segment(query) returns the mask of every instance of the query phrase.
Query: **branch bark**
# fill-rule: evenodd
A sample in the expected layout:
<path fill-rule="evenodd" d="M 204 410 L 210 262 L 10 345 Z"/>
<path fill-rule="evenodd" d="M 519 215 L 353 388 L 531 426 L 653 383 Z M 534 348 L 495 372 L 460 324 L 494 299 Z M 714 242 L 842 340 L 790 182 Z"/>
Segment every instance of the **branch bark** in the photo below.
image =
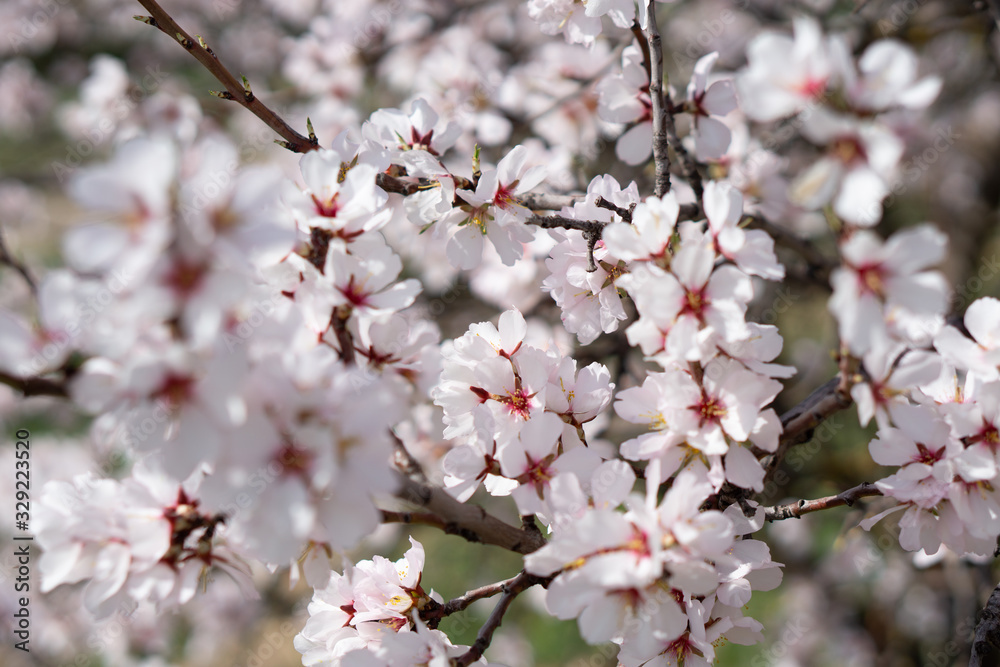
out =
<path fill-rule="evenodd" d="M 495 630 L 501 625 L 503 617 L 513 601 L 520 593 L 534 585 L 546 580 L 526 572 L 523 572 L 508 582 L 503 582 L 503 595 L 487 620 L 481 628 L 474 643 L 466 653 L 452 660 L 452 664 L 456 667 L 466 667 L 480 658 L 485 650 L 490 644 Z"/>
<path fill-rule="evenodd" d="M 200 38 L 194 39 L 154 0 L 137 0 L 150 13 L 150 17 L 135 17 L 156 28 L 178 42 L 214 76 L 225 88 L 225 92 L 217 95 L 222 98 L 234 101 L 249 110 L 282 137 L 284 141 L 279 143 L 293 152 L 305 153 L 320 147 L 314 135 L 307 137 L 298 133 L 279 116 L 256 97 L 250 90 L 249 85 L 245 87 L 219 60 L 213 51 L 202 42 Z"/>
<path fill-rule="evenodd" d="M 770 522 L 792 518 L 799 518 L 805 514 L 845 505 L 852 506 L 861 498 L 884 495 L 873 483 L 866 482 L 835 495 L 808 501 L 804 499 L 792 504 L 764 508 L 765 519 Z"/>
<path fill-rule="evenodd" d="M 998 585 L 991 594 L 983 610 L 977 625 L 972 647 L 969 667 L 983 667 L 987 665 L 996 665 L 998 656 L 1000 652 L 1000 585 Z"/>
<path fill-rule="evenodd" d="M 662 44 L 655 15 L 656 0 L 647 0 L 647 25 L 644 29 L 650 55 L 650 80 L 649 93 L 652 107 L 653 155 L 655 171 L 654 196 L 661 197 L 670 191 L 670 161 L 668 143 L 668 124 L 673 126 L 673 118 L 668 113 L 665 103 L 663 84 L 664 77 Z"/>
<path fill-rule="evenodd" d="M 526 531 L 513 526 L 489 514 L 481 506 L 458 502 L 442 489 L 399 474 L 400 485 L 395 495 L 399 499 L 423 509 L 436 518 L 432 519 L 422 514 L 409 514 L 419 522 L 437 526 L 447 533 L 460 536 L 469 541 L 494 545 L 524 555 L 534 552 L 547 542 L 539 532 Z"/>
<path fill-rule="evenodd" d="M 19 273 L 27 284 L 33 295 L 37 296 L 38 289 L 37 282 L 32 274 L 25 264 L 14 257 L 10 252 L 5 242 L 2 232 L 2 226 L 0 226 L 0 264 L 7 265 Z"/>
<path fill-rule="evenodd" d="M 20 391 L 25 397 L 36 396 L 45 396 L 68 397 L 68 390 L 64 382 L 38 377 L 34 377 L 22 378 L 2 372 L 0 372 L 0 384 L 4 384 Z"/>

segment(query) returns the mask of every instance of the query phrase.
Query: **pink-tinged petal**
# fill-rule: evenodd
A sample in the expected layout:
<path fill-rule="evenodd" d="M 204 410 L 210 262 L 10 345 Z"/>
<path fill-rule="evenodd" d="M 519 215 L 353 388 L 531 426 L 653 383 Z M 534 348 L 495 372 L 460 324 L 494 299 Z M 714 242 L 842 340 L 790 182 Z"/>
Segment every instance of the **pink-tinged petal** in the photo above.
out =
<path fill-rule="evenodd" d="M 523 243 L 514 237 L 515 230 L 517 226 L 522 226 L 521 222 L 515 222 L 507 227 L 502 227 L 497 224 L 487 224 L 487 235 L 489 239 L 493 244 L 504 265 L 508 266 L 512 266 L 522 257 L 524 252 Z"/>
<path fill-rule="evenodd" d="M 404 309 L 412 304 L 422 288 L 421 283 L 415 279 L 407 279 L 391 286 L 390 288 L 369 297 L 368 302 L 373 308 L 396 311 Z"/>
<path fill-rule="evenodd" d="M 128 230 L 118 226 L 101 223 L 71 227 L 62 238 L 62 247 L 67 263 L 75 269 L 85 274 L 102 272 L 110 268 L 114 261 L 128 251 L 132 242 Z"/>
<path fill-rule="evenodd" d="M 703 198 L 706 217 L 713 232 L 718 233 L 727 227 L 736 225 L 742 216 L 743 208 L 743 197 L 741 192 L 726 182 L 720 181 L 711 181 L 705 185 Z"/>
<path fill-rule="evenodd" d="M 93 610 L 120 590 L 128 575 L 129 566 L 131 559 L 129 545 L 118 542 L 113 542 L 103 547 L 97 557 L 94 568 L 94 574 L 85 591 L 84 601 L 87 608 Z"/>
<path fill-rule="evenodd" d="M 739 446 L 734 446 L 729 448 L 725 458 L 726 479 L 741 488 L 752 489 L 759 492 L 763 490 L 764 469 L 754 455 L 746 448 Z"/>
<path fill-rule="evenodd" d="M 867 426 L 870 421 L 875 415 L 875 411 L 876 407 L 874 394 L 870 385 L 866 383 L 857 383 L 851 389 L 850 394 L 856 404 L 858 414 L 859 422 L 862 427 Z"/>
<path fill-rule="evenodd" d="M 987 365 L 984 352 L 981 347 L 958 331 L 955 327 L 949 326 L 944 327 L 935 337 L 934 346 L 942 355 L 945 359 L 959 367 L 968 370 L 974 370 L 978 373 L 985 373 L 984 377 L 994 380 L 997 374 L 995 367 L 991 372 Z"/>
<path fill-rule="evenodd" d="M 696 291 L 705 286 L 712 274 L 715 258 L 715 253 L 709 240 L 706 236 L 703 242 L 683 243 L 671 263 L 671 271 L 688 290 Z"/>
<path fill-rule="evenodd" d="M 926 77 L 904 91 L 896 98 L 896 102 L 902 106 L 915 109 L 923 109 L 929 106 L 938 96 L 942 87 L 942 81 L 939 77 Z"/>
<path fill-rule="evenodd" d="M 841 161 L 830 158 L 821 158 L 793 181 L 790 186 L 788 196 L 791 201 L 807 209 L 818 209 L 827 204 L 838 190 L 843 172 L 843 167 Z"/>
<path fill-rule="evenodd" d="M 620 160 L 631 166 L 635 166 L 647 161 L 652 153 L 652 123 L 648 121 L 642 121 L 627 131 L 617 140 L 615 149 L 616 155 Z"/>
<path fill-rule="evenodd" d="M 649 257 L 649 250 L 643 240 L 637 227 L 632 224 L 616 222 L 610 224 L 604 228 L 602 235 L 603 242 L 613 255 L 624 261 L 632 261 L 638 259 L 644 259 Z"/>
<path fill-rule="evenodd" d="M 498 330 L 500 337 L 501 349 L 508 354 L 512 354 L 516 348 L 520 345 L 523 340 L 527 330 L 525 319 L 521 313 L 516 309 L 512 309 L 504 312 L 500 317 L 498 323 Z"/>
<path fill-rule="evenodd" d="M 728 150 L 732 139 L 732 133 L 728 126 L 714 118 L 704 117 L 698 119 L 697 126 L 694 133 L 697 156 L 700 161 L 716 160 L 724 156 Z"/>
<path fill-rule="evenodd" d="M 869 445 L 870 453 L 874 461 L 880 465 L 891 466 L 901 466 L 911 462 L 912 458 L 917 452 L 915 443 L 900 430 L 895 428 L 880 429 L 877 438 L 871 441 Z"/>
<path fill-rule="evenodd" d="M 670 563 L 668 567 L 671 574 L 668 585 L 681 591 L 686 595 L 696 596 L 709 594 L 717 588 L 719 581 L 715 568 L 703 561 L 687 560 Z"/>
<path fill-rule="evenodd" d="M 994 350 L 1000 348 L 1000 300 L 990 297 L 983 297 L 975 301 L 968 307 L 964 319 L 965 326 L 979 345 L 989 350 Z"/>
<path fill-rule="evenodd" d="M 45 593 L 64 583 L 75 583 L 90 574 L 77 567 L 83 552 L 83 541 L 74 541 L 67 544 L 63 544 L 56 548 L 45 548 L 38 563 L 42 578 L 40 592 Z"/>
<path fill-rule="evenodd" d="M 333 151 L 326 148 L 306 153 L 300 160 L 300 167 L 304 182 L 314 196 L 322 203 L 329 201 L 339 188 L 340 178 L 341 158 Z"/>
<path fill-rule="evenodd" d="M 966 449 L 954 459 L 958 474 L 967 482 L 972 482 L 993 479 L 997 473 L 997 462 L 995 457 L 988 447 L 979 444 Z"/>
<path fill-rule="evenodd" d="M 709 113 L 714 116 L 724 116 L 736 109 L 738 105 L 736 97 L 735 90 L 732 80 L 724 79 L 716 82 L 709 86 L 702 100 L 702 107 Z"/>
<path fill-rule="evenodd" d="M 713 272 L 706 288 L 706 293 L 712 301 L 733 301 L 744 304 L 753 298 L 753 286 L 749 277 L 737 268 L 730 265 L 723 265 Z"/>
<path fill-rule="evenodd" d="M 906 509 L 907 505 L 898 505 L 882 512 L 865 519 L 860 522 L 859 525 L 863 530 L 868 531 L 877 523 L 890 514 Z"/>
<path fill-rule="evenodd" d="M 945 277 L 939 272 L 926 271 L 921 273 L 886 280 L 885 285 L 888 296 L 887 303 L 889 307 L 899 306 L 914 314 L 927 315 L 938 315 L 943 314 L 947 306 L 949 288 Z"/>
<path fill-rule="evenodd" d="M 558 416 L 550 412 L 544 412 L 527 421 L 521 429 L 520 438 L 526 453 L 531 456 L 533 460 L 538 461 L 550 455 L 555 453 L 558 440 L 562 433 L 564 424 Z"/>
<path fill-rule="evenodd" d="M 719 57 L 719 53 L 715 51 L 699 58 L 695 65 L 687 91 L 689 99 L 693 99 L 699 93 L 705 91 L 707 84 L 707 79 Z"/>
<path fill-rule="evenodd" d="M 927 444 L 929 446 L 937 447 L 945 445 L 948 441 L 950 436 L 950 428 L 935 410 L 924 406 L 902 404 L 895 407 L 893 414 L 896 425 L 913 441 Z"/>
<path fill-rule="evenodd" d="M 543 182 L 547 174 L 547 167 L 544 165 L 537 165 L 529 168 L 522 174 L 515 189 L 515 194 L 521 194 L 529 191 Z"/>
<path fill-rule="evenodd" d="M 843 219 L 853 224 L 864 227 L 872 227 L 882 219 L 882 201 L 889 193 L 889 188 L 883 179 L 871 169 L 867 167 L 859 167 L 850 170 L 845 174 L 834 202 L 834 211 Z"/>
<path fill-rule="evenodd" d="M 424 98 L 418 98 L 412 102 L 409 117 L 412 127 L 422 134 L 425 134 L 434 128 L 438 121 L 439 116 L 427 102 Z"/>
<path fill-rule="evenodd" d="M 702 341 L 699 335 L 700 324 L 696 318 L 685 314 L 678 319 L 668 333 L 665 342 L 665 350 L 672 358 L 690 361 L 695 361 L 701 358 L 704 352 L 702 348 Z"/>
<path fill-rule="evenodd" d="M 883 251 L 886 265 L 896 274 L 908 274 L 917 272 L 938 264 L 945 258 L 948 240 L 944 233 L 932 225 L 922 225 L 900 231 L 892 235 L 885 244 Z"/>
<path fill-rule="evenodd" d="M 516 180 L 520 178 L 525 169 L 525 164 L 528 157 L 527 149 L 521 145 L 517 145 L 497 164 L 497 174 L 498 182 L 504 186 L 508 186 Z"/>
<path fill-rule="evenodd" d="M 636 96 L 636 90 L 621 78 L 613 77 L 602 81 L 597 88 L 599 98 L 598 115 L 605 121 L 616 123 L 628 123 L 638 120 L 646 113 L 646 108 Z"/>
<path fill-rule="evenodd" d="M 171 451 L 163 459 L 164 471 L 178 480 L 186 479 L 192 472 L 204 463 L 214 463 L 222 439 L 217 426 L 209 418 L 205 413 L 198 409 L 189 408 L 184 410 L 181 416 L 175 437 L 163 445 Z"/>
<path fill-rule="evenodd" d="M 448 241 L 446 247 L 447 256 L 452 265 L 462 270 L 470 270 L 482 263 L 483 243 L 483 234 L 475 225 L 470 224 L 458 229 Z"/>
<path fill-rule="evenodd" d="M 892 372 L 890 383 L 892 387 L 899 389 L 909 389 L 930 383 L 940 376 L 943 371 L 943 361 L 940 355 L 920 350 L 914 350 L 907 353 Z"/>
<path fill-rule="evenodd" d="M 781 422 L 776 412 L 772 409 L 767 409 L 759 414 L 750 437 L 750 441 L 755 445 L 766 451 L 772 452 L 776 450 L 778 446 L 780 435 L 783 430 Z"/>

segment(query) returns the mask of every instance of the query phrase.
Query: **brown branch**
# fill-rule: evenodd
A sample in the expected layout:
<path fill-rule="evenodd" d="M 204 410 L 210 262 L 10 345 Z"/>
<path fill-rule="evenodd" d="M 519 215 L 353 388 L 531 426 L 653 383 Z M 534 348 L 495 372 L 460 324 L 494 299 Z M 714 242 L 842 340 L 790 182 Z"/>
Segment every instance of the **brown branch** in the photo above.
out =
<path fill-rule="evenodd" d="M 649 93 L 652 107 L 653 155 L 655 171 L 654 196 L 661 197 L 670 191 L 670 161 L 668 145 L 668 125 L 673 126 L 673 119 L 666 109 L 663 82 L 664 77 L 662 44 L 655 16 L 655 0 L 647 0 L 647 15 L 648 27 L 646 31 L 646 39 L 651 57 L 649 70 L 650 76 Z"/>
<path fill-rule="evenodd" d="M 18 390 L 26 397 L 35 396 L 45 396 L 68 397 L 68 390 L 64 382 L 38 377 L 34 377 L 22 378 L 12 375 L 0 371 L 0 384 L 4 384 Z"/>
<path fill-rule="evenodd" d="M 469 541 L 494 545 L 521 554 L 533 553 L 547 542 L 540 533 L 521 530 L 491 515 L 478 505 L 462 503 L 456 500 L 441 489 L 400 474 L 400 485 L 395 495 L 401 500 L 422 508 L 442 521 L 440 528 L 446 533 L 460 536 Z M 418 515 L 419 522 L 430 522 L 431 518 Z"/>
<path fill-rule="evenodd" d="M 466 667 L 479 659 L 490 644 L 495 630 L 501 625 L 503 617 L 513 601 L 520 593 L 534 585 L 546 580 L 526 572 L 523 572 L 508 582 L 503 582 L 503 595 L 489 617 L 480 630 L 474 643 L 466 653 L 452 660 L 452 665 L 456 667 Z"/>
<path fill-rule="evenodd" d="M 342 305 L 335 308 L 332 314 L 330 324 L 335 334 L 339 348 L 339 353 L 341 360 L 345 365 L 350 366 L 355 363 L 355 351 L 352 334 L 347 327 L 347 324 L 350 319 L 352 312 L 352 307 L 348 305 Z"/>
<path fill-rule="evenodd" d="M 36 281 L 26 265 L 13 257 L 5 243 L 2 231 L 2 226 L 0 226 L 0 263 L 9 266 L 19 273 L 27 284 L 33 295 L 37 296 L 38 289 Z"/>
<path fill-rule="evenodd" d="M 983 667 L 983 665 L 995 665 L 1000 654 L 1000 612 L 1000 585 L 998 585 L 991 594 L 981 614 L 977 625 L 972 647 L 969 667 Z"/>
<path fill-rule="evenodd" d="M 543 193 L 527 193 L 529 194 L 519 195 L 517 199 L 523 205 L 529 209 L 534 211 L 547 210 L 560 210 L 565 207 L 571 207 L 577 203 L 585 200 L 586 194 L 570 195 L 559 195 Z"/>
<path fill-rule="evenodd" d="M 632 215 L 637 204 L 634 203 L 630 205 L 628 209 L 623 208 L 616 205 L 602 196 L 598 196 L 595 204 L 598 208 L 602 208 L 614 212 L 626 222 L 631 223 L 632 221 Z"/>
<path fill-rule="evenodd" d="M 436 608 L 420 614 L 423 620 L 435 622 L 449 615 L 463 611 L 476 601 L 494 596 L 504 592 L 505 588 L 515 583 L 517 579 L 516 576 L 509 579 L 479 587 L 451 600 Z"/>
<path fill-rule="evenodd" d="M 599 239 L 606 223 L 601 221 L 581 220 L 566 217 L 558 215 L 550 216 L 534 216 L 526 220 L 525 224 L 536 226 L 547 229 L 561 228 L 571 230 L 577 230 L 582 232 L 586 235 L 596 234 Z"/>
<path fill-rule="evenodd" d="M 880 496 L 884 494 L 872 483 L 866 482 L 836 495 L 808 501 L 804 499 L 792 504 L 764 508 L 765 519 L 770 522 L 792 518 L 799 518 L 805 514 L 845 505 L 852 506 L 863 497 Z"/>
<path fill-rule="evenodd" d="M 177 41 L 215 77 L 225 87 L 225 91 L 216 95 L 222 98 L 234 101 L 253 113 L 285 140 L 279 144 L 294 152 L 303 153 L 319 148 L 318 142 L 311 132 L 309 138 L 298 133 L 273 111 L 261 102 L 251 91 L 249 85 L 241 82 L 221 63 L 216 55 L 200 38 L 194 39 L 176 23 L 174 19 L 154 0 L 137 0 L 150 13 L 150 17 L 135 17 L 139 20 L 157 28 L 171 38 Z"/>

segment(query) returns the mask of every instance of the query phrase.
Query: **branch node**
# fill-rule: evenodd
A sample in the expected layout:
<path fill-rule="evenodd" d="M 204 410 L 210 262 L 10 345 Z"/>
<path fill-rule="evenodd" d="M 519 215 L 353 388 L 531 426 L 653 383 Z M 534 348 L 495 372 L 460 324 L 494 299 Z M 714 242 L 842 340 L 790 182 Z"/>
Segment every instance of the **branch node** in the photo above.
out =
<path fill-rule="evenodd" d="M 179 32 L 174 34 L 177 40 L 185 49 L 190 51 L 193 47 L 193 42 L 182 34 Z"/>
<path fill-rule="evenodd" d="M 157 28 L 159 27 L 157 22 L 152 16 L 138 15 L 133 15 L 133 19 L 150 26 Z"/>

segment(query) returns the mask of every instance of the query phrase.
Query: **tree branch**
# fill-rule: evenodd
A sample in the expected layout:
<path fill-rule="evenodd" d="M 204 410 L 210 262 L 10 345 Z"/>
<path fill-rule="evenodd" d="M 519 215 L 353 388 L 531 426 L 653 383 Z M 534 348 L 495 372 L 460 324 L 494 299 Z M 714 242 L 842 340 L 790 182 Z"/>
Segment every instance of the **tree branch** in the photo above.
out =
<path fill-rule="evenodd" d="M 490 644 L 495 630 L 501 625 L 503 617 L 513 601 L 520 593 L 534 585 L 546 580 L 526 572 L 522 573 L 507 582 L 502 582 L 503 595 L 489 617 L 480 630 L 474 643 L 466 653 L 452 660 L 452 664 L 456 667 L 466 667 L 482 657 L 484 651 Z"/>
<path fill-rule="evenodd" d="M 36 396 L 45 396 L 68 397 L 68 390 L 64 382 L 38 377 L 34 377 L 22 378 L 2 372 L 0 372 L 0 384 L 4 384 L 20 391 L 25 397 Z"/>
<path fill-rule="evenodd" d="M 318 148 L 319 144 L 314 135 L 306 137 L 298 133 L 273 111 L 261 102 L 252 92 L 248 83 L 244 85 L 221 63 L 216 55 L 200 38 L 194 39 L 176 23 L 174 19 L 154 0 L 137 0 L 150 13 L 149 17 L 136 16 L 138 20 L 157 28 L 171 38 L 177 41 L 215 77 L 225 87 L 226 91 L 216 95 L 222 98 L 235 101 L 253 113 L 285 140 L 279 144 L 294 152 L 305 153 Z"/>
<path fill-rule="evenodd" d="M 399 474 L 400 485 L 395 494 L 397 498 L 427 510 L 434 518 L 420 514 L 410 514 L 414 522 L 437 526 L 447 533 L 460 536 L 469 541 L 494 545 L 524 555 L 534 552 L 545 544 L 546 540 L 540 533 L 523 530 L 510 525 L 491 515 L 478 505 L 461 503 L 441 489 Z M 392 518 L 396 518 L 397 514 L 388 514 Z M 398 518 L 404 518 L 402 514 L 398 514 Z"/>
<path fill-rule="evenodd" d="M 571 207 L 575 204 L 585 200 L 587 194 L 569 195 L 559 195 L 543 193 L 530 193 L 517 196 L 518 201 L 527 208 L 534 211 L 547 210 L 560 210 L 565 207 Z"/>
<path fill-rule="evenodd" d="M 27 284 L 33 295 L 37 296 L 38 289 L 36 280 L 25 264 L 13 257 L 6 245 L 2 232 L 2 226 L 0 226 L 0 264 L 6 265 L 17 271 L 22 277 Z"/>
<path fill-rule="evenodd" d="M 972 647 L 969 667 L 979 667 L 996 664 L 1000 642 L 1000 585 L 998 585 L 991 594 L 981 614 L 977 625 Z"/>
<path fill-rule="evenodd" d="M 790 504 L 764 508 L 765 519 L 770 522 L 792 518 L 800 518 L 802 515 L 818 511 L 846 505 L 853 506 L 860 498 L 884 495 L 873 483 L 866 482 L 835 495 L 809 501 L 803 500 Z"/>
<path fill-rule="evenodd" d="M 650 57 L 650 81 L 649 92 L 652 107 L 653 155 L 655 171 L 654 196 L 661 197 L 670 191 L 670 162 L 667 133 L 669 125 L 673 126 L 673 119 L 666 110 L 663 84 L 664 74 L 662 45 L 655 15 L 655 0 L 647 0 L 647 16 L 648 26 L 645 31 Z"/>

